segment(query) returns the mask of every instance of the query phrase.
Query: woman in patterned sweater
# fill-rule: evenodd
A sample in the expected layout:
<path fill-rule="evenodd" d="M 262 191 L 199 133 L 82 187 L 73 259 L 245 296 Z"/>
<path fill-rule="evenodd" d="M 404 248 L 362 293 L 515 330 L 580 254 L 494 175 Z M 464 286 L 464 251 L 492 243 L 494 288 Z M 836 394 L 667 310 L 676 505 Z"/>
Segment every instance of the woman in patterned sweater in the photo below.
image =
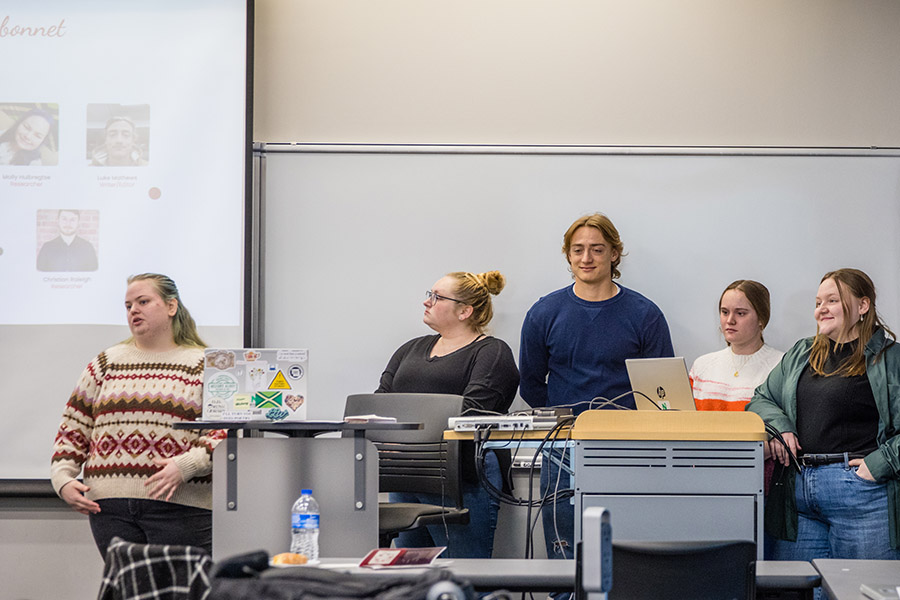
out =
<path fill-rule="evenodd" d="M 194 321 L 180 299 L 175 283 L 164 275 L 144 274 L 129 277 L 125 305 L 131 338 L 98 354 L 84 370 L 67 404 L 55 441 L 51 467 L 51 481 L 58 495 L 75 510 L 89 516 L 92 533 L 102 555 L 114 536 L 138 543 L 193 545 L 211 552 L 211 454 L 223 432 L 176 430 L 171 425 L 200 418 L 202 402 L 203 342 L 197 333 Z M 83 483 L 76 478 L 83 471 Z"/>

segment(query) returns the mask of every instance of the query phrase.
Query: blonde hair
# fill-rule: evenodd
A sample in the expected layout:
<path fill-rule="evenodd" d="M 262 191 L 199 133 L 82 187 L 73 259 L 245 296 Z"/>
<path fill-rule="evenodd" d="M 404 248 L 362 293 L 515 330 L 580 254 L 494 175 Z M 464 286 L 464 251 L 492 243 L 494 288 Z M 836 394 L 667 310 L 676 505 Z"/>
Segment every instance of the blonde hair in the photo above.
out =
<path fill-rule="evenodd" d="M 497 270 L 476 274 L 465 272 L 451 272 L 446 275 L 455 280 L 455 288 L 454 295 L 456 299 L 473 307 L 473 313 L 470 321 L 478 333 L 483 333 L 493 317 L 493 313 L 491 296 L 499 294 L 505 286 L 506 278 Z"/>
<path fill-rule="evenodd" d="M 177 301 L 176 313 L 172 319 L 172 330 L 175 343 L 179 346 L 206 348 L 207 344 L 199 336 L 194 320 L 180 298 L 176 284 L 172 279 L 164 275 L 153 273 L 144 273 L 130 276 L 127 280 L 128 285 L 136 281 L 149 281 L 163 300 L 167 303 L 173 299 Z M 134 341 L 131 336 L 126 342 Z"/>
<path fill-rule="evenodd" d="M 583 216 L 572 223 L 564 235 L 562 251 L 569 263 L 569 253 L 573 236 L 578 229 L 582 227 L 593 227 L 599 230 L 606 241 L 617 254 L 616 258 L 611 264 L 611 279 L 618 279 L 621 275 L 618 267 L 624 254 L 624 247 L 618 231 L 609 218 L 605 215 L 601 213 L 594 213 L 594 214 Z"/>
<path fill-rule="evenodd" d="M 835 371 L 827 374 L 824 369 L 830 346 L 828 338 L 817 331 L 810 353 L 809 362 L 815 373 L 821 376 L 858 376 L 866 373 L 865 347 L 877 328 L 881 328 L 890 339 L 890 343 L 881 348 L 874 358 L 873 363 L 877 361 L 886 348 L 896 342 L 896 336 L 881 320 L 876 310 L 876 294 L 874 284 L 869 276 L 861 270 L 850 268 L 843 268 L 824 274 L 820 283 L 830 279 L 834 280 L 839 292 L 844 318 L 845 332 L 849 332 L 854 325 L 858 325 L 858 344 L 851 356 L 841 363 Z M 869 298 L 869 310 L 860 317 L 850 314 L 850 307 L 846 297 L 847 292 L 858 299 Z"/>

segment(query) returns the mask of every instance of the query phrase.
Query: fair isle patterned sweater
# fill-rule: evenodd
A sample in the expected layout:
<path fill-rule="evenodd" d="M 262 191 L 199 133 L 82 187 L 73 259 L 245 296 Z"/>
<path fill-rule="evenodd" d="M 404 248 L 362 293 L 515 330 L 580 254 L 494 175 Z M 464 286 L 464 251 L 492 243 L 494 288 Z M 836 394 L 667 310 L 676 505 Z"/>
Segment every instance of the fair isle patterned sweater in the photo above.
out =
<path fill-rule="evenodd" d="M 55 441 L 51 467 L 51 481 L 56 492 L 84 471 L 84 483 L 92 489 L 85 495 L 93 501 L 109 498 L 132 498 L 149 499 L 147 479 L 160 469 L 152 462 L 156 458 L 174 458 L 184 479 L 170 500 L 174 503 L 211 510 L 211 457 L 214 446 L 225 436 L 223 431 L 174 430 L 172 423 L 197 420 L 201 415 L 202 395 L 203 349 L 183 346 L 167 352 L 149 353 L 138 350 L 133 343 L 123 343 L 108 349 L 92 360 L 82 374 L 66 406 Z"/>

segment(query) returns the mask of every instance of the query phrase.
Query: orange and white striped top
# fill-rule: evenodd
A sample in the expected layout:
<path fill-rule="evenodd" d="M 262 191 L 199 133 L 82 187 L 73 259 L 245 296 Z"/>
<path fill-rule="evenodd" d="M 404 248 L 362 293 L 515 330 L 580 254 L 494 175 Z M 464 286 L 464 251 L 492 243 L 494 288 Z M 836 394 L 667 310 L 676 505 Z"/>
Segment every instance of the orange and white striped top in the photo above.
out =
<path fill-rule="evenodd" d="M 780 361 L 785 353 L 764 344 L 758 351 L 751 355 L 734 355 L 730 347 L 696 358 L 689 373 L 697 410 L 742 411 L 753 395 L 755 388 L 765 380 L 769 373 Z"/>

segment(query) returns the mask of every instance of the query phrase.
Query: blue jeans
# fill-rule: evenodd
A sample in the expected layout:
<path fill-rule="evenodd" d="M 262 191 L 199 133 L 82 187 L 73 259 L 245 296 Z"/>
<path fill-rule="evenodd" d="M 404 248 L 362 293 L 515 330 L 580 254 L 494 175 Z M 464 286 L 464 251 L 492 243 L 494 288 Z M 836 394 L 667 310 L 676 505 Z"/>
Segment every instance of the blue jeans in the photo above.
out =
<path fill-rule="evenodd" d="M 790 560 L 809 561 L 819 558 L 844 559 L 900 559 L 900 551 L 891 549 L 886 484 L 867 481 L 855 474 L 857 469 L 843 462 L 815 467 L 805 467 L 801 473 L 795 475 L 795 495 L 798 512 L 798 536 L 796 541 L 775 540 L 773 557 L 777 560 Z"/>
<path fill-rule="evenodd" d="M 400 533 L 395 543 L 396 547 L 422 547 L 447 546 L 447 550 L 442 554 L 440 558 L 491 558 L 499 508 L 499 502 L 491 497 L 481 485 L 463 482 L 463 505 L 469 509 L 470 523 L 465 525 L 433 525 Z M 414 502 L 441 505 L 443 500 L 440 495 L 423 493 L 406 492 L 390 494 L 390 502 Z M 484 469 L 485 477 L 498 489 L 502 489 L 502 476 L 496 455 L 491 450 L 485 453 Z"/>
<path fill-rule="evenodd" d="M 542 522 L 548 559 L 574 559 L 574 505 L 571 498 L 564 498 L 554 503 L 547 503 L 542 508 Z M 540 477 L 540 489 L 542 497 L 557 490 L 564 490 L 572 488 L 571 476 L 565 469 L 561 470 L 557 463 L 548 457 L 549 452 L 558 461 L 562 456 L 564 465 L 571 465 L 571 449 L 567 450 L 557 448 L 544 452 Z"/>
<path fill-rule="evenodd" d="M 211 554 L 212 548 L 212 511 L 163 501 L 131 498 L 114 498 L 96 501 L 101 507 L 101 512 L 89 515 L 89 521 L 96 544 L 103 557 L 112 538 L 117 536 L 128 542 L 146 544 L 188 545 L 202 548 Z"/>

